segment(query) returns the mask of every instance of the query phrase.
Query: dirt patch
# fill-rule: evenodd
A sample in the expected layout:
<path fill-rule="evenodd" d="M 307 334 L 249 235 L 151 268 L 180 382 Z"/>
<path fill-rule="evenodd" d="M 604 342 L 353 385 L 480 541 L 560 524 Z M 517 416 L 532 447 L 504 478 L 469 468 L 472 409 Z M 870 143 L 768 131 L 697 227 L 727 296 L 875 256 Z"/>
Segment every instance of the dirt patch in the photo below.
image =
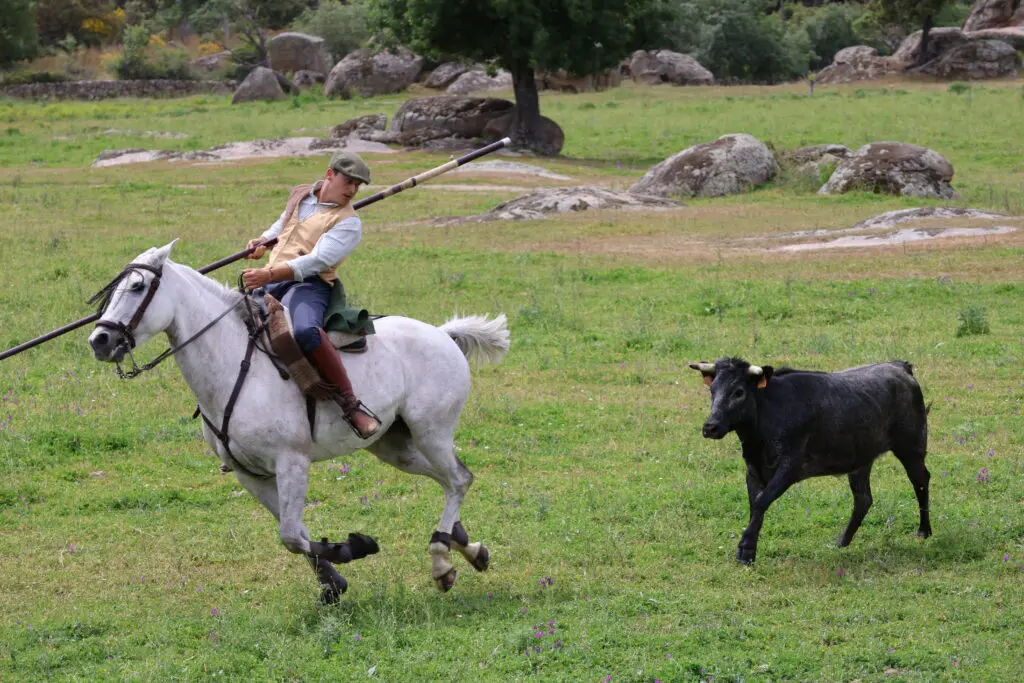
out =
<path fill-rule="evenodd" d="M 452 173 L 489 173 L 523 175 L 562 181 L 571 181 L 572 177 L 552 172 L 542 167 L 522 163 L 497 160 L 477 161 L 455 169 Z"/>
<path fill-rule="evenodd" d="M 306 137 L 297 137 L 272 140 L 260 140 L 228 143 L 205 150 L 185 152 L 172 150 L 148 150 L 136 148 L 103 152 L 91 165 L 96 168 L 136 163 L 163 161 L 221 162 L 248 159 L 280 157 L 313 156 L 326 154 L 343 149 L 356 152 L 393 153 L 397 151 L 381 143 L 351 140 L 340 140 Z"/>
<path fill-rule="evenodd" d="M 829 249 L 887 246 L 927 240 L 959 237 L 963 238 L 968 237 L 973 238 L 1004 234 L 1015 232 L 1016 228 L 1009 226 L 997 226 L 985 228 L 907 228 L 869 235 L 849 235 L 823 242 L 795 244 L 778 247 L 772 251 L 790 252 Z"/>

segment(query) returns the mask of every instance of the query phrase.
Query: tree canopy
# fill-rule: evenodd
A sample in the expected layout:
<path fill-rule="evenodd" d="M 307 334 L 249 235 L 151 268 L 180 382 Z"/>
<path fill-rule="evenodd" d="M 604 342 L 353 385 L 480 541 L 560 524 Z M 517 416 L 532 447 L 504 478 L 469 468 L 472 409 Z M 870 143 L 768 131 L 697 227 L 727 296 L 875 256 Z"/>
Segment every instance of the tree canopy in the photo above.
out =
<path fill-rule="evenodd" d="M 437 57 L 454 56 L 479 62 L 486 62 L 508 70 L 512 75 L 517 104 L 510 134 L 517 144 L 535 147 L 541 123 L 534 69 L 563 70 L 576 75 L 585 75 L 615 66 L 634 49 L 657 45 L 665 27 L 671 23 L 672 9 L 666 0 L 374 0 L 376 24 L 404 45 L 421 54 Z"/>

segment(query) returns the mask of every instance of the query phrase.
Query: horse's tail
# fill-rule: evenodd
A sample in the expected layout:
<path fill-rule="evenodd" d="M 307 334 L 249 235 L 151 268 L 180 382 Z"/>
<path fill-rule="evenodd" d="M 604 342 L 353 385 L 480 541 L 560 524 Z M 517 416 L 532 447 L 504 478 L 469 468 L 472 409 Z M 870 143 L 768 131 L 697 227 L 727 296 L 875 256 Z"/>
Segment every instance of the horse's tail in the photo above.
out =
<path fill-rule="evenodd" d="M 485 363 L 498 363 L 508 351 L 510 344 L 506 315 L 500 314 L 493 319 L 480 315 L 461 317 L 456 315 L 438 328 L 453 339 L 468 359 L 478 359 Z"/>

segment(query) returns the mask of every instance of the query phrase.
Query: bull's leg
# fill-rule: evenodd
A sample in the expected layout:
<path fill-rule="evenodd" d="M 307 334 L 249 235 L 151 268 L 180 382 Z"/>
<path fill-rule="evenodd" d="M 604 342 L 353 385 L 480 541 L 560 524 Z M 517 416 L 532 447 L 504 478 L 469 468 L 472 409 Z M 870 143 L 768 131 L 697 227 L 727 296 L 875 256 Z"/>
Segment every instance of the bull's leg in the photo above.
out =
<path fill-rule="evenodd" d="M 741 536 L 737 552 L 737 561 L 743 564 L 752 564 L 756 557 L 757 544 L 765 513 L 770 505 L 798 480 L 797 474 L 799 468 L 794 466 L 786 459 L 782 458 L 778 469 L 764 488 L 756 495 L 751 504 L 751 511 L 749 524 Z"/>
<path fill-rule="evenodd" d="M 347 581 L 333 567 L 325 558 L 306 555 L 307 559 L 316 574 L 321 586 L 321 595 L 320 600 L 325 604 L 333 604 L 347 589 Z M 238 481 L 266 508 L 274 515 L 275 519 L 280 520 L 280 509 L 276 476 L 265 479 L 258 479 L 239 471 L 234 471 Z"/>
<path fill-rule="evenodd" d="M 902 451 L 893 451 L 903 465 L 912 484 L 919 504 L 920 521 L 917 536 L 924 538 L 931 536 L 932 532 L 929 513 L 929 488 L 930 474 L 925 465 L 923 451 L 914 451 L 906 452 Z"/>
<path fill-rule="evenodd" d="M 870 488 L 870 474 L 873 463 L 870 463 L 848 475 L 849 483 L 854 499 L 853 511 L 847 527 L 838 543 L 838 547 L 845 547 L 849 545 L 872 504 L 872 496 Z"/>

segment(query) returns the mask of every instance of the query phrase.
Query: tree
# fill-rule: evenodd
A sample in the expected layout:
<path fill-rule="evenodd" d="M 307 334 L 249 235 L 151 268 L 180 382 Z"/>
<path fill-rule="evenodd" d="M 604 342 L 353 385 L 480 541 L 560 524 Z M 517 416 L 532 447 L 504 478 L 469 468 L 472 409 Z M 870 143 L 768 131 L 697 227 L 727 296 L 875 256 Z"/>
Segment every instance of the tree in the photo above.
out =
<path fill-rule="evenodd" d="M 30 0 L 8 0 L 6 7 L 0 18 L 0 67 L 6 66 L 20 60 L 34 57 L 38 48 L 38 38 L 36 28 L 36 21 Z"/>
<path fill-rule="evenodd" d="M 516 103 L 509 135 L 518 146 L 540 148 L 541 121 L 538 92 L 534 76 L 535 69 L 552 70 L 564 69 L 572 74 L 584 75 L 615 66 L 634 49 L 657 47 L 664 28 L 671 24 L 671 11 L 666 0 L 373 0 L 373 8 L 377 26 L 414 51 L 431 57 L 456 56 L 501 67 L 511 72 Z"/>
<path fill-rule="evenodd" d="M 929 60 L 928 41 L 930 32 L 934 25 L 935 16 L 953 0 L 870 0 L 869 7 L 870 11 L 877 16 L 880 22 L 903 23 L 911 23 L 922 26 L 922 31 L 917 66 L 923 65 Z"/>

